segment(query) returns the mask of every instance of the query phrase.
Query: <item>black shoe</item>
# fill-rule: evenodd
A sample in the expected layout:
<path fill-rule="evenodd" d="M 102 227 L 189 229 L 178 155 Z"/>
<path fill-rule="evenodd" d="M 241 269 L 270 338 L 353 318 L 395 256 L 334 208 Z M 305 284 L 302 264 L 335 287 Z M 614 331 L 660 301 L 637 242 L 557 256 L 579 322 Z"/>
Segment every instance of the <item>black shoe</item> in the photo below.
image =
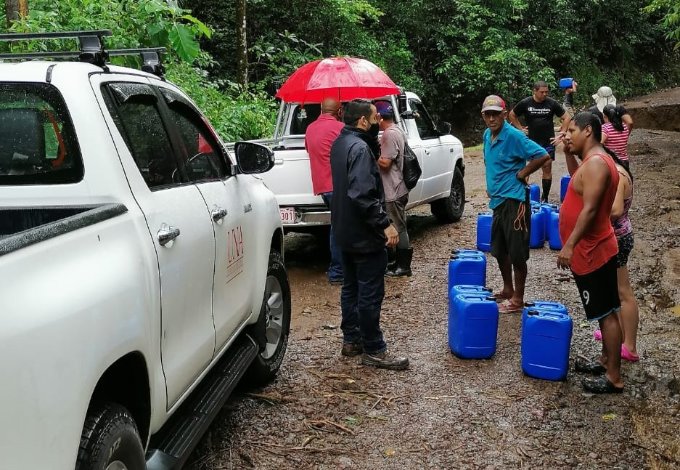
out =
<path fill-rule="evenodd" d="M 343 343 L 341 354 L 348 357 L 353 357 L 363 353 L 363 346 L 359 343 Z"/>
<path fill-rule="evenodd" d="M 393 370 L 403 370 L 408 368 L 409 364 L 408 358 L 404 357 L 396 357 L 390 355 L 386 352 L 372 354 L 364 353 L 362 356 L 362 364 L 364 365 Z"/>
<path fill-rule="evenodd" d="M 603 376 L 588 378 L 583 378 L 582 383 L 583 389 L 588 392 L 598 394 L 621 393 L 623 392 L 624 387 L 617 387 L 612 383 L 609 380 L 606 376 L 602 375 Z"/>
<path fill-rule="evenodd" d="M 388 270 L 385 274 L 390 277 L 412 276 L 411 265 L 413 250 L 411 247 L 406 249 L 397 249 L 396 256 L 397 254 L 397 267 L 392 270 Z"/>
<path fill-rule="evenodd" d="M 393 248 L 389 248 L 387 249 L 388 261 L 386 269 L 386 272 L 395 270 L 397 267 L 397 259 L 396 250 Z"/>
<path fill-rule="evenodd" d="M 574 364 L 574 368 L 576 372 L 585 373 L 593 375 L 601 375 L 606 372 L 606 368 L 602 364 L 597 361 L 590 361 L 582 357 L 577 357 Z"/>

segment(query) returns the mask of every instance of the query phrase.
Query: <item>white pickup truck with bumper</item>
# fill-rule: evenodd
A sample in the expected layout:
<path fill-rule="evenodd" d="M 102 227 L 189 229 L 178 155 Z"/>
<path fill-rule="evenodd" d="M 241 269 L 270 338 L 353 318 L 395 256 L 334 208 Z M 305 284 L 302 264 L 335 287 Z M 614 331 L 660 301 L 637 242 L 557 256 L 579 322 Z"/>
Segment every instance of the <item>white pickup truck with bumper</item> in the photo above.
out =
<path fill-rule="evenodd" d="M 0 351 L 0 469 L 179 469 L 243 375 L 260 384 L 274 379 L 285 354 L 290 321 L 290 292 L 283 260 L 283 231 L 275 198 L 259 178 L 247 174 L 265 172 L 273 166 L 272 150 L 252 143 L 236 143 L 234 162 L 205 118 L 182 91 L 155 74 L 108 65 L 101 45 L 92 48 L 92 42 L 108 34 L 77 33 L 83 48 L 78 55 L 89 62 L 24 61 L 0 65 Z M 144 70 L 162 71 L 155 54 L 145 56 Z"/>
<path fill-rule="evenodd" d="M 429 203 L 433 214 L 440 222 L 447 223 L 458 221 L 463 214 L 465 199 L 463 146 L 460 140 L 450 134 L 448 129 L 438 129 L 418 96 L 408 92 L 403 94 L 383 98 L 391 101 L 395 110 L 395 121 L 407 135 L 409 145 L 416 153 L 423 173 L 416 186 L 410 191 L 407 209 Z M 273 169 L 263 175 L 264 182 L 276 195 L 283 224 L 287 231 L 307 231 L 330 224 L 330 213 L 320 196 L 313 195 L 309 159 L 304 143 L 305 132 L 308 125 L 318 117 L 320 112 L 320 104 L 307 104 L 303 106 L 293 103 L 281 103 L 273 140 L 256 141 L 273 147 L 275 154 L 275 164 Z"/>

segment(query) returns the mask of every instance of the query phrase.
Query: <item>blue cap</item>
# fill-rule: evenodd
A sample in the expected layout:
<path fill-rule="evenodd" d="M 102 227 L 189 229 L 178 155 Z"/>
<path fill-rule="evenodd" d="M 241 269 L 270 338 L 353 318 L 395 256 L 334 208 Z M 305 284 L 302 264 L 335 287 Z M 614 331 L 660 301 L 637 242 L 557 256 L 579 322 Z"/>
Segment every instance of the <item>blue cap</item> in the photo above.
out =
<path fill-rule="evenodd" d="M 377 112 L 384 118 L 390 119 L 394 118 L 394 111 L 392 106 L 389 102 L 385 101 L 376 101 L 375 104 Z"/>

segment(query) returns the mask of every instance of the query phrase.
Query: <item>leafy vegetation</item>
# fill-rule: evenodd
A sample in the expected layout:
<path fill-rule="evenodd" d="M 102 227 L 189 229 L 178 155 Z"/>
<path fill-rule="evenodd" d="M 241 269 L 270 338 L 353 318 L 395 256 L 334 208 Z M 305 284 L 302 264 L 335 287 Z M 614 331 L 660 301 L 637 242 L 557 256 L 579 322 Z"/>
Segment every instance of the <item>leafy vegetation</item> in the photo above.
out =
<path fill-rule="evenodd" d="M 575 77 L 581 86 L 575 97 L 577 106 L 587 106 L 591 95 L 600 85 L 610 85 L 620 98 L 679 83 L 680 63 L 675 45 L 680 42 L 680 0 L 380 0 L 247 0 L 248 86 L 239 84 L 238 55 L 236 2 L 221 0 L 199 0 L 179 2 L 172 0 L 29 0 L 29 16 L 11 26 L 14 31 L 54 31 L 72 29 L 113 29 L 110 47 L 166 46 L 169 50 L 168 77 L 186 89 L 203 109 L 225 139 L 261 137 L 271 132 L 276 106 L 271 96 L 288 75 L 303 63 L 326 56 L 345 55 L 364 57 L 381 66 L 396 82 L 423 95 L 439 117 L 452 121 L 458 128 L 479 125 L 478 110 L 482 97 L 490 93 L 502 94 L 510 104 L 529 94 L 532 82 L 540 78 L 554 84 L 563 76 Z"/>

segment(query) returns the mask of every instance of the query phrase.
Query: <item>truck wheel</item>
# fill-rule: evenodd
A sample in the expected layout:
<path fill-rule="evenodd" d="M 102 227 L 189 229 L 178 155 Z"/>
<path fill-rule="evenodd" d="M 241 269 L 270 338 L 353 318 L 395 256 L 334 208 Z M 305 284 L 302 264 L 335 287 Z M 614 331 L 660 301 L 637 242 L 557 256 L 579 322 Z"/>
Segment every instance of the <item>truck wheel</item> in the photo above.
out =
<path fill-rule="evenodd" d="M 91 407 L 87 414 L 81 438 L 75 470 L 144 470 L 146 466 L 143 446 L 134 420 L 126 408 L 114 403 L 106 403 Z"/>
<path fill-rule="evenodd" d="M 261 313 L 265 320 L 265 328 L 266 344 L 251 365 L 247 375 L 248 381 L 254 385 L 263 385 L 272 381 L 278 372 L 286 352 L 291 318 L 291 301 L 290 288 L 287 275 L 281 255 L 276 252 L 271 252 L 269 259 L 269 264 Z"/>
<path fill-rule="evenodd" d="M 448 197 L 431 202 L 431 212 L 440 223 L 451 223 L 460 220 L 463 214 L 465 202 L 465 188 L 463 175 L 459 167 L 455 167 L 453 174 L 450 194 Z"/>

